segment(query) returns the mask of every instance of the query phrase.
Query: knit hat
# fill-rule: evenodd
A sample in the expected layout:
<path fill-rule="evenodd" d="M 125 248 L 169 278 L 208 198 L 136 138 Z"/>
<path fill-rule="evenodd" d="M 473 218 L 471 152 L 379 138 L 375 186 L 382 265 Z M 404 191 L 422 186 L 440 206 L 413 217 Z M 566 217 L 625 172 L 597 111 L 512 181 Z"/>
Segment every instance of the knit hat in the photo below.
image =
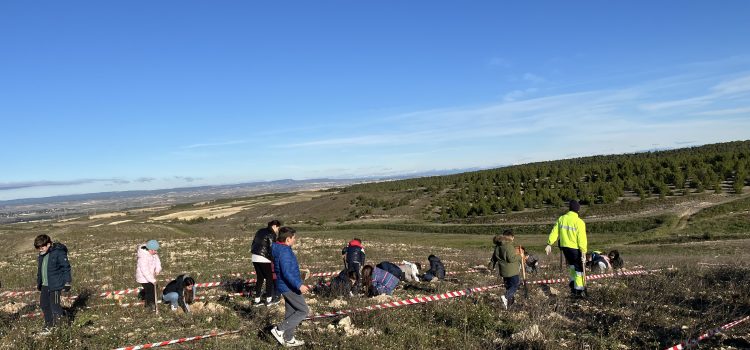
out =
<path fill-rule="evenodd" d="M 571 200 L 569 203 L 569 210 L 578 213 L 580 210 L 580 204 L 575 200 Z"/>
<path fill-rule="evenodd" d="M 157 240 L 149 240 L 146 244 L 146 248 L 150 250 L 159 250 L 160 245 L 159 244 Z"/>

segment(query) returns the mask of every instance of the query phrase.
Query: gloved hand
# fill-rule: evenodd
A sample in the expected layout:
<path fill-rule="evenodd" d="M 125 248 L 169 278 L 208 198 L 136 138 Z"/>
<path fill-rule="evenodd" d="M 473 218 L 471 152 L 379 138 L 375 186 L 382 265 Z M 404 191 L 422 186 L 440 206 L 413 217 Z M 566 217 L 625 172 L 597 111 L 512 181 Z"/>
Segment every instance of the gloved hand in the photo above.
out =
<path fill-rule="evenodd" d="M 552 250 L 552 247 L 549 245 L 548 244 L 545 248 L 545 251 L 547 255 L 550 255 Z"/>
<path fill-rule="evenodd" d="M 583 253 L 581 258 L 582 266 L 586 267 L 585 266 L 586 264 L 586 258 L 585 253 Z"/>
<path fill-rule="evenodd" d="M 71 285 L 69 284 L 65 284 L 63 288 L 63 291 L 66 292 L 70 292 L 71 288 Z"/>

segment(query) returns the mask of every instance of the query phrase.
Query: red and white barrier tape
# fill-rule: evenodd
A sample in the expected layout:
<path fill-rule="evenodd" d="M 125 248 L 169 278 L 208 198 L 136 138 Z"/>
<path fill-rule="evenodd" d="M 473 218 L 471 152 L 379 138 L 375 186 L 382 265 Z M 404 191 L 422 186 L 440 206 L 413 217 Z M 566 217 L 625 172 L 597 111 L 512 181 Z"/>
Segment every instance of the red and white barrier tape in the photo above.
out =
<path fill-rule="evenodd" d="M 464 296 L 468 294 L 485 291 L 491 289 L 500 287 L 503 285 L 494 285 L 490 286 L 470 288 L 465 290 L 455 291 L 429 296 L 414 298 L 379 304 L 358 308 L 345 310 L 340 310 L 333 312 L 325 313 L 309 316 L 308 320 L 323 318 L 333 317 L 341 315 L 359 312 L 370 311 L 424 303 L 435 301 L 442 300 Z"/>
<path fill-rule="evenodd" d="M 731 328 L 737 325 L 746 321 L 750 320 L 750 316 L 746 316 L 746 317 L 739 319 L 709 331 L 699 336 L 698 338 L 689 340 L 685 342 L 681 343 L 665 349 L 666 350 L 678 350 L 687 349 L 694 346 L 699 342 Z"/>
<path fill-rule="evenodd" d="M 212 332 L 208 334 L 200 336 L 188 337 L 159 342 L 139 345 L 127 346 L 114 349 L 115 350 L 135 350 L 152 348 L 165 346 L 175 344 L 189 342 L 213 337 L 217 337 L 232 334 L 239 333 L 241 330 L 233 330 L 235 331 L 217 332 Z"/>
<path fill-rule="evenodd" d="M 467 294 L 483 292 L 495 288 L 501 287 L 503 285 L 492 285 L 492 286 L 469 288 L 465 290 L 456 291 L 424 297 L 420 297 L 379 304 L 354 309 L 342 310 L 310 316 L 306 319 L 313 319 L 333 317 L 357 312 L 372 311 L 381 309 L 398 307 L 448 299 L 467 295 Z M 551 279 L 532 281 L 526 283 L 539 284 L 565 283 L 570 280 L 564 279 Z M 590 280 L 616 276 L 621 274 L 610 273 L 612 274 L 591 275 L 586 277 Z M 635 275 L 648 273 L 648 271 L 642 270 L 622 273 L 624 275 Z"/>

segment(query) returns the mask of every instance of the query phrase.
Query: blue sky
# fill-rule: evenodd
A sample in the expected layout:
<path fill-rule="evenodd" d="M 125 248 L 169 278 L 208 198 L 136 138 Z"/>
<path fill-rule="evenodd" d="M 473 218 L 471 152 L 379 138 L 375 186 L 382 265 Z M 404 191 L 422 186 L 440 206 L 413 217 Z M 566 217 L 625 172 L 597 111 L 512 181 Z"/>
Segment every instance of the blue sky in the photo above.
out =
<path fill-rule="evenodd" d="M 77 193 L 165 188 L 289 178 L 297 179 L 404 174 L 435 169 L 497 166 L 599 154 L 620 153 L 750 139 L 750 1 L 620 1 L 451 2 L 439 1 L 222 1 L 52 1 L 48 2 L 4 1 L 0 3 L 0 146 L 4 151 L 0 179 L 0 200 Z"/>

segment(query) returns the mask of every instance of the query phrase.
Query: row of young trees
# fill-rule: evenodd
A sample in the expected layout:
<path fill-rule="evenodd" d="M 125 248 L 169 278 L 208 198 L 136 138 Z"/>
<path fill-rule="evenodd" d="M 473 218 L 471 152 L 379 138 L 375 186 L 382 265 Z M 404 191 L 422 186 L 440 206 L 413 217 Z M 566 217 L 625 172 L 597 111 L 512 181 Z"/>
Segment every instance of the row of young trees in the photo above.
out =
<path fill-rule="evenodd" d="M 620 198 L 626 195 L 635 195 L 642 199 L 654 196 L 688 195 L 709 190 L 720 192 L 727 190 L 739 194 L 750 179 L 750 141 L 739 141 L 673 150 L 619 155 L 598 156 L 543 162 L 458 174 L 351 186 L 345 191 L 366 193 L 383 192 L 420 191 L 432 197 L 432 207 L 443 219 L 490 215 L 546 206 L 562 207 L 569 199 L 577 199 L 586 205 L 616 202 Z"/>

